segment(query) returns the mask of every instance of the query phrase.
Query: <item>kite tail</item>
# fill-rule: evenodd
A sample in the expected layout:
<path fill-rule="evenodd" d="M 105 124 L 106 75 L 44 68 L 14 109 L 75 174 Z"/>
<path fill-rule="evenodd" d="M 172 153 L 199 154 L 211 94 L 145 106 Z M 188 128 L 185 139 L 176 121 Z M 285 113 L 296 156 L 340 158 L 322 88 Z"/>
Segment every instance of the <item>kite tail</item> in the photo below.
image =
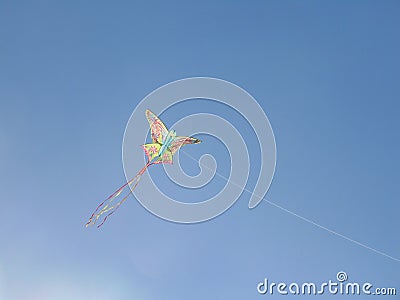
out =
<path fill-rule="evenodd" d="M 101 223 L 97 226 L 98 228 L 103 225 L 107 218 L 111 215 L 121 206 L 136 187 L 140 181 L 141 177 L 148 167 L 155 163 L 148 161 L 146 165 L 137 173 L 135 177 L 130 180 L 122 186 L 101 203 L 100 203 L 96 209 L 92 214 L 85 226 L 86 227 L 90 226 L 95 225 L 98 220 L 103 214 L 108 213 L 104 218 Z M 130 192 L 121 200 L 115 205 L 112 205 L 114 200 L 118 197 L 127 186 L 131 187 L 130 188 Z"/>

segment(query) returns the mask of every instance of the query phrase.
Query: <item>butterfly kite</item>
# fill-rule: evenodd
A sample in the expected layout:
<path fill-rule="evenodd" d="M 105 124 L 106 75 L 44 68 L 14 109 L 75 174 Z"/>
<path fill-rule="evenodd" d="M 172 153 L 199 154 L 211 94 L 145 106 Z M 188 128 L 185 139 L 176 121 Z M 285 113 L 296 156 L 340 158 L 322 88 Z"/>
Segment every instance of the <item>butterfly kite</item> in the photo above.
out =
<path fill-rule="evenodd" d="M 193 137 L 177 136 L 175 130 L 168 130 L 164 124 L 154 113 L 149 110 L 146 110 L 146 116 L 150 126 L 152 143 L 142 145 L 143 148 L 147 157 L 147 164 L 138 172 L 136 176 L 127 182 L 100 204 L 93 213 L 86 224 L 86 227 L 93 225 L 103 216 L 102 222 L 97 227 L 103 225 L 107 218 L 117 210 L 137 186 L 143 173 L 152 165 L 163 163 L 166 164 L 173 164 L 173 156 L 178 150 L 178 149 L 187 144 L 197 144 L 201 142 L 199 139 Z M 113 201 L 118 197 L 127 186 L 130 188 L 130 192 L 120 201 L 114 205 Z"/>

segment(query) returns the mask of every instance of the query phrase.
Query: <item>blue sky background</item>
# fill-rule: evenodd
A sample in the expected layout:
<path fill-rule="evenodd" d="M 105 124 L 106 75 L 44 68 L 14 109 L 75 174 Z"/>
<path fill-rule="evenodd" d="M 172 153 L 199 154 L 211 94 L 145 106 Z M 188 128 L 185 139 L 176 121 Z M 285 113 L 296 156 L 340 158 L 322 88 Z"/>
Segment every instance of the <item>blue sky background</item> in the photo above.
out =
<path fill-rule="evenodd" d="M 379 287 L 400 287 L 400 264 L 322 230 L 264 202 L 252 211 L 247 209 L 249 195 L 245 193 L 229 211 L 214 220 L 194 225 L 182 225 L 164 221 L 149 213 L 132 197 L 101 230 L 83 226 L 95 206 L 125 181 L 121 159 L 121 145 L 125 125 L 136 104 L 155 88 L 174 80 L 194 76 L 218 77 L 238 84 L 254 96 L 268 115 L 276 137 L 278 156 L 276 174 L 267 199 L 316 222 L 396 257 L 400 257 L 399 140 L 400 3 L 396 1 L 263 1 L 246 2 L 214 1 L 183 2 L 83 1 L 1 1 L 0 6 L 0 177 L 1 195 L 0 224 L 0 300 L 39 299 L 263 299 L 256 291 L 256 284 L 266 276 L 272 281 L 297 282 L 312 281 L 319 283 L 334 279 L 338 271 L 346 271 L 351 281 L 368 281 Z M 205 110 L 205 106 L 188 102 L 184 108 L 167 111 L 162 120 L 171 125 L 184 114 Z M 210 139 L 200 147 L 186 148 L 189 153 L 218 151 L 218 142 Z M 215 108 L 215 112 L 224 113 L 240 126 L 240 118 L 222 108 Z M 192 173 L 198 167 L 189 164 L 187 172 Z M 221 161 L 222 174 L 228 169 Z M 341 297 L 325 295 L 320 298 Z"/>

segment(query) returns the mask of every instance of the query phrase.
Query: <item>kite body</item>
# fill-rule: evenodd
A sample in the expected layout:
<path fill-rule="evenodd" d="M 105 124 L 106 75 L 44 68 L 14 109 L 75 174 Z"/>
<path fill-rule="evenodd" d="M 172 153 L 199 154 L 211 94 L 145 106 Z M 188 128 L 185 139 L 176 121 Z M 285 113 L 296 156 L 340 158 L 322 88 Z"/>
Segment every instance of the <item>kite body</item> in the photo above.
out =
<path fill-rule="evenodd" d="M 147 164 L 139 171 L 135 177 L 130 180 L 100 204 L 91 216 L 89 220 L 86 224 L 86 227 L 96 224 L 99 218 L 106 213 L 108 213 L 97 227 L 103 225 L 107 218 L 109 216 L 115 212 L 119 207 L 128 197 L 139 182 L 142 174 L 146 171 L 149 166 L 162 163 L 167 164 L 173 164 L 173 155 L 183 146 L 187 144 L 196 144 L 202 142 L 198 139 L 193 137 L 177 136 L 175 130 L 168 130 L 162 121 L 153 113 L 149 110 L 146 110 L 146 116 L 150 126 L 152 142 L 142 145 L 143 148 L 147 157 Z M 118 197 L 128 185 L 130 188 L 130 192 L 120 201 L 115 205 L 113 205 L 113 201 Z"/>

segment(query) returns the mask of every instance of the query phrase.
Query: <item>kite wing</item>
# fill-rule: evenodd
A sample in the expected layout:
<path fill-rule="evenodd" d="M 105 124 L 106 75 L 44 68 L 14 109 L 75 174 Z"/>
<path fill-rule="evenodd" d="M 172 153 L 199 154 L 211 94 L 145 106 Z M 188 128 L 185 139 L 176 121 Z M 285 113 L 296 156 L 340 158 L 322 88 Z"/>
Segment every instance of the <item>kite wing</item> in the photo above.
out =
<path fill-rule="evenodd" d="M 161 145 L 157 143 L 151 143 L 143 145 L 142 146 L 148 158 L 148 161 L 151 161 L 159 156 L 158 155 Z M 152 163 L 157 164 L 163 163 L 170 164 L 174 163 L 173 162 L 172 155 L 173 155 L 171 151 L 167 148 L 162 155 L 162 157 Z"/>
<path fill-rule="evenodd" d="M 158 156 L 159 151 L 161 147 L 162 146 L 158 143 L 150 143 L 142 145 L 142 146 L 148 158 L 148 161 L 151 161 Z"/>
<path fill-rule="evenodd" d="M 167 128 L 166 127 L 162 121 L 152 112 L 150 110 L 146 110 L 146 116 L 150 126 L 151 132 L 151 136 L 154 143 L 157 143 L 162 144 L 163 140 L 163 138 L 167 136 L 168 132 Z"/>
<path fill-rule="evenodd" d="M 167 149 L 162 155 L 162 157 L 159 163 L 172 164 L 173 162 L 173 155 L 171 151 Z"/>
<path fill-rule="evenodd" d="M 171 144 L 169 148 L 170 151 L 173 156 L 179 149 L 181 147 L 187 144 L 197 144 L 201 142 L 202 141 L 198 139 L 193 137 L 177 136 Z"/>

